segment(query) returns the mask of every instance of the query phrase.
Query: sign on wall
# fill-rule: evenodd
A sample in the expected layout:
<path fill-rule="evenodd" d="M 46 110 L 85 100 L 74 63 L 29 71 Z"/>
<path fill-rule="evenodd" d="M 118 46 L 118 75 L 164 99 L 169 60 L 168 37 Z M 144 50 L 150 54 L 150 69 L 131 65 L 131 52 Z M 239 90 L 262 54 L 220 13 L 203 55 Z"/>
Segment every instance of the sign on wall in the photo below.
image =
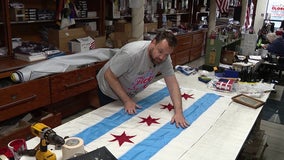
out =
<path fill-rule="evenodd" d="M 267 8 L 267 13 L 268 15 L 267 19 L 274 20 L 284 20 L 284 1 L 282 0 L 269 0 L 269 2 Z"/>

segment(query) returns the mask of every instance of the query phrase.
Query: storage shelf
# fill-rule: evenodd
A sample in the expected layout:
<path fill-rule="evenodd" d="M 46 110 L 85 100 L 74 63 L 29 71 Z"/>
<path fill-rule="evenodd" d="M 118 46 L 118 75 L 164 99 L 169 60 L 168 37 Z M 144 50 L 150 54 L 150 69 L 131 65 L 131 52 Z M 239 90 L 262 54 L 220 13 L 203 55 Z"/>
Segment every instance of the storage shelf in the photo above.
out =
<path fill-rule="evenodd" d="M 36 20 L 32 21 L 11 21 L 11 24 L 22 24 L 35 23 L 42 23 L 55 22 L 55 20 Z"/>
<path fill-rule="evenodd" d="M 97 20 L 101 18 L 99 17 L 87 17 L 83 18 L 75 18 L 75 20 Z"/>

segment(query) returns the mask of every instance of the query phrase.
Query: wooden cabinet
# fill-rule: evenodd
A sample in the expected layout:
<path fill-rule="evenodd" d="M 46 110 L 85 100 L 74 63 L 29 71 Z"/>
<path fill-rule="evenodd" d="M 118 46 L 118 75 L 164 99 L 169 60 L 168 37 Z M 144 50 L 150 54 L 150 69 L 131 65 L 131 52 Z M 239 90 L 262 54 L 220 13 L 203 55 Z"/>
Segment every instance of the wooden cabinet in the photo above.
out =
<path fill-rule="evenodd" d="M 189 61 L 192 61 L 201 57 L 203 50 L 204 47 L 201 45 L 194 47 L 191 48 L 191 52 L 190 56 Z"/>
<path fill-rule="evenodd" d="M 53 128 L 61 124 L 61 118 L 71 115 L 87 107 L 91 106 L 90 96 L 95 97 L 97 85 L 96 75 L 100 69 L 107 61 L 94 63 L 87 66 L 83 66 L 79 69 L 63 73 L 52 75 L 22 83 L 7 85 L 6 87 L 0 88 L 0 127 L 11 121 L 18 121 L 23 116 L 29 113 L 33 114 L 33 119 L 36 118 L 35 122 L 40 121 Z M 0 147 L 6 145 L 11 140 L 18 138 L 28 138 L 32 136 L 30 132 L 30 122 L 20 123 L 20 125 L 14 127 L 12 132 L 0 134 Z M 41 118 L 41 114 L 45 117 L 46 113 L 52 113 L 50 117 L 45 118 Z M 93 107 L 99 107 L 98 105 Z"/>
<path fill-rule="evenodd" d="M 188 62 L 189 62 L 190 50 L 190 49 L 192 45 L 192 35 L 191 33 L 188 33 L 179 35 L 176 36 L 178 44 L 174 51 L 175 57 L 175 64 L 172 65 L 176 66 L 174 65 L 184 64 Z"/>
<path fill-rule="evenodd" d="M 173 55 L 171 55 L 171 57 L 173 61 L 173 65 L 179 65 L 187 63 L 196 59 L 200 57 L 202 54 L 204 48 L 205 42 L 205 36 L 206 30 L 197 30 L 199 31 L 194 31 L 179 35 L 176 36 L 178 41 L 178 44 L 174 51 Z"/>
<path fill-rule="evenodd" d="M 36 80 L 23 83 L 10 86 L 11 87 L 5 87 L 0 89 L 0 122 L 27 112 L 31 111 L 49 104 L 51 102 L 50 101 L 49 78 L 42 78 Z"/>
<path fill-rule="evenodd" d="M 202 54 L 204 51 L 206 39 L 206 34 L 207 30 L 200 30 L 202 31 L 198 31 L 192 34 L 194 35 L 192 37 L 193 41 L 191 51 L 190 57 L 189 61 L 192 61 L 199 58 Z"/>

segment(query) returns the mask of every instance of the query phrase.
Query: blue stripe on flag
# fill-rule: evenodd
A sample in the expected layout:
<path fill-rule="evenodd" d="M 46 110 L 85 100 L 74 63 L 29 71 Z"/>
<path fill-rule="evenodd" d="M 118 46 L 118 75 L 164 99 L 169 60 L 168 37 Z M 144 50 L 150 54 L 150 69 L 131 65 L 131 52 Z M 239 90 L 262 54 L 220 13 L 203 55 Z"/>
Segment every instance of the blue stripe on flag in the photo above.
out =
<path fill-rule="evenodd" d="M 135 116 L 136 115 L 130 115 L 125 113 L 124 109 L 122 109 L 110 116 L 105 118 L 101 121 L 94 125 L 88 128 L 74 136 L 82 138 L 84 141 L 84 145 L 86 145 L 96 139 L 105 134 L 111 130 L 116 127 Z M 137 110 L 137 113 L 141 112 L 156 103 L 160 101 L 164 98 L 168 96 L 169 96 L 168 88 L 166 87 L 152 94 L 138 102 L 136 103 L 141 106 L 142 106 L 142 108 Z"/>
<path fill-rule="evenodd" d="M 162 148 L 166 145 L 174 138 L 180 134 L 184 129 L 180 128 L 175 128 L 175 125 L 173 125 L 169 122 L 159 129 L 153 133 L 148 137 L 141 142 L 137 144 L 126 153 L 119 158 L 119 160 L 130 160 L 138 159 L 136 160 L 148 159 L 151 157 Z M 192 123 L 203 113 L 221 96 L 212 93 L 208 93 L 199 99 L 193 104 L 184 111 L 184 115 L 188 122 Z"/>

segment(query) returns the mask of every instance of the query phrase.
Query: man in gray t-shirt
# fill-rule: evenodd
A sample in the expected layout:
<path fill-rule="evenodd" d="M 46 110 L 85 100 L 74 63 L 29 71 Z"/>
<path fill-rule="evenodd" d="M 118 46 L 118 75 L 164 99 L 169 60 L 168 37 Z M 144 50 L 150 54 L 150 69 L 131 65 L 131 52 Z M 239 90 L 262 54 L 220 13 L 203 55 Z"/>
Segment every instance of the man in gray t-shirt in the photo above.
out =
<path fill-rule="evenodd" d="M 176 123 L 176 126 L 185 128 L 189 125 L 186 121 L 183 115 L 181 96 L 178 83 L 175 76 L 170 55 L 173 51 L 177 43 L 175 36 L 171 32 L 165 31 L 163 32 L 159 32 L 155 38 L 151 41 L 137 41 L 129 43 L 122 47 L 105 65 L 98 73 L 97 77 L 99 88 L 99 97 L 101 105 L 104 105 L 114 100 L 121 100 L 124 105 L 125 111 L 130 114 L 134 114 L 139 106 L 131 98 L 144 89 L 149 85 L 158 73 L 162 74 L 169 90 L 175 109 L 175 114 L 170 122 Z"/>

